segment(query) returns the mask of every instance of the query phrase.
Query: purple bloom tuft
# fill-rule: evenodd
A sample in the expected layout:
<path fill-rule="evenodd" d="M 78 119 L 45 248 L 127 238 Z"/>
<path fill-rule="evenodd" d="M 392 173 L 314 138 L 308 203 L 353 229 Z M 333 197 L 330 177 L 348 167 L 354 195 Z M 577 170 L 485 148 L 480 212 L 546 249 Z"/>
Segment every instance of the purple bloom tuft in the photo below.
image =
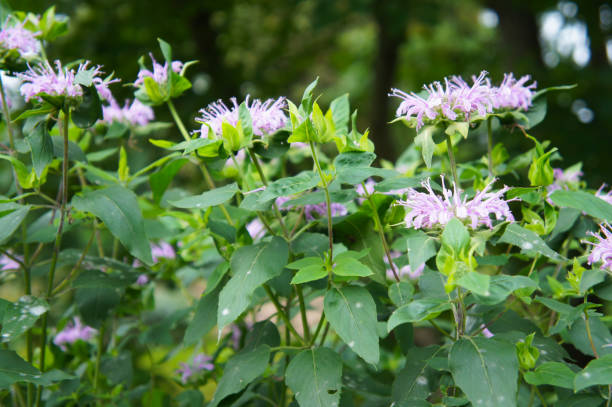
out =
<path fill-rule="evenodd" d="M 534 93 L 532 89 L 536 88 L 537 85 L 535 81 L 529 85 L 525 84 L 532 78 L 528 75 L 526 75 L 517 80 L 512 73 L 506 73 L 502 82 L 499 87 L 492 87 L 491 89 L 493 106 L 496 109 L 517 109 L 528 110 L 532 104 L 532 100 Z"/>
<path fill-rule="evenodd" d="M 41 95 L 46 95 L 58 97 L 77 98 L 83 96 L 83 90 L 81 86 L 75 79 L 79 73 L 88 70 L 89 61 L 80 64 L 76 72 L 72 69 L 67 69 L 63 68 L 60 61 L 56 60 L 55 65 L 57 73 L 48 62 L 42 63 L 35 67 L 31 67 L 24 73 L 17 74 L 20 79 L 24 82 L 19 90 L 24 97 L 26 102 L 32 99 L 42 100 Z M 91 69 L 92 81 L 102 99 L 109 100 L 112 96 L 107 85 L 118 81 L 117 79 L 111 80 L 104 80 L 98 76 L 104 73 L 101 70 L 101 66 L 96 66 Z"/>
<path fill-rule="evenodd" d="M 143 86 L 145 77 L 150 77 L 156 82 L 161 85 L 166 85 L 168 78 L 168 66 L 167 61 L 163 66 L 155 60 L 152 54 L 149 54 L 152 62 L 153 71 L 143 68 L 138 72 L 137 80 L 133 84 L 138 87 Z M 178 73 L 182 70 L 183 64 L 181 61 L 173 61 L 171 64 L 171 68 L 173 72 Z"/>
<path fill-rule="evenodd" d="M 146 285 L 149 281 L 149 279 L 147 275 L 143 273 L 144 274 L 140 274 L 137 279 L 136 282 L 137 285 L 142 286 Z"/>
<path fill-rule="evenodd" d="M 0 270 L 3 271 L 14 270 L 18 270 L 20 267 L 19 263 L 14 260 L 5 254 L 3 254 L 0 258 Z M 17 257 L 19 256 L 15 256 L 13 257 Z"/>
<path fill-rule="evenodd" d="M 421 183 L 428 193 L 419 192 L 412 188 L 408 190 L 406 201 L 399 200 L 397 203 L 410 209 L 405 218 L 406 227 L 423 228 L 432 228 L 437 225 L 445 225 L 451 218 L 455 217 L 461 220 L 466 219 L 472 220 L 468 225 L 474 230 L 480 225 L 485 225 L 491 228 L 493 227 L 490 215 L 494 214 L 496 219 L 500 220 L 504 218 L 508 221 L 513 222 L 514 218 L 508 206 L 507 201 L 501 197 L 509 188 L 505 186 L 497 192 L 489 192 L 495 179 L 490 182 L 483 190 L 478 192 L 469 202 L 466 197 L 461 198 L 461 192 L 454 184 L 453 191 L 446 189 L 443 176 L 442 181 L 443 196 L 436 195 L 432 190 L 429 179 Z"/>
<path fill-rule="evenodd" d="M 265 233 L 265 227 L 261 220 L 259 218 L 255 218 L 245 226 L 249 234 L 253 240 L 256 240 L 262 237 Z"/>
<path fill-rule="evenodd" d="M 318 204 L 308 204 L 304 205 L 304 212 L 306 220 L 311 221 L 321 217 L 327 216 L 327 208 L 326 201 Z M 332 202 L 330 208 L 331 216 L 333 217 L 346 215 L 348 212 L 347 207 L 340 203 L 336 203 Z M 286 197 L 278 197 L 275 202 L 280 210 L 289 210 L 293 208 L 293 206 L 284 204 L 292 198 Z"/>
<path fill-rule="evenodd" d="M 41 34 L 38 32 L 33 32 L 24 28 L 24 23 L 18 23 L 17 25 L 10 27 L 6 21 L 4 27 L 0 32 L 0 48 L 8 51 L 16 49 L 23 58 L 27 58 L 35 55 L 39 53 L 41 49 L 39 41 L 36 39 L 36 35 Z"/>
<path fill-rule="evenodd" d="M 103 121 L 109 124 L 113 122 L 119 122 L 134 126 L 144 126 L 154 119 L 154 113 L 152 108 L 145 105 L 136 99 L 130 104 L 128 100 L 126 100 L 124 105 L 122 108 L 114 99 L 110 99 L 110 105 L 102 107 L 103 113 Z"/>
<path fill-rule="evenodd" d="M 153 261 L 157 263 L 161 258 L 174 259 L 176 258 L 176 253 L 172 245 L 164 241 L 159 241 L 159 245 L 151 244 L 151 249 Z"/>
<path fill-rule="evenodd" d="M 79 317 L 74 317 L 73 322 L 69 322 L 55 337 L 53 341 L 55 345 L 59 346 L 62 350 L 66 351 L 66 344 L 72 344 L 78 340 L 82 340 L 86 341 L 91 339 L 96 330 L 91 327 L 82 324 Z"/>
<path fill-rule="evenodd" d="M 269 99 L 263 102 L 258 99 L 253 99 L 249 106 L 249 96 L 247 95 L 245 102 L 251 117 L 253 132 L 256 135 L 261 136 L 265 134 L 271 134 L 286 126 L 287 120 L 287 116 L 283 110 L 286 104 L 284 96 L 277 99 Z M 236 98 L 231 98 L 232 106 L 231 108 L 224 104 L 222 100 L 209 104 L 206 108 L 200 110 L 201 116 L 195 121 L 202 124 L 200 132 L 202 137 L 208 137 L 209 126 L 218 137 L 222 134 L 222 123 L 225 122 L 235 127 L 239 120 L 239 104 Z"/>
<path fill-rule="evenodd" d="M 177 369 L 177 373 L 181 374 L 181 380 L 185 385 L 192 376 L 202 371 L 210 371 L 214 370 L 214 364 L 210 363 L 212 359 L 211 357 L 204 354 L 199 354 L 194 357 L 192 364 L 190 365 L 186 363 L 180 363 L 181 368 Z"/>
<path fill-rule="evenodd" d="M 598 190 L 596 193 L 596 196 L 601 199 L 607 202 L 612 205 L 612 190 L 611 190 L 607 193 L 603 193 L 603 189 L 605 186 L 605 184 L 603 184 Z"/>
<path fill-rule="evenodd" d="M 608 222 L 600 225 L 602 235 L 591 232 L 587 232 L 592 236 L 599 240 L 595 243 L 587 241 L 583 242 L 594 246 L 588 259 L 589 265 L 600 262 L 602 263 L 602 268 L 612 272 L 612 231 Z"/>

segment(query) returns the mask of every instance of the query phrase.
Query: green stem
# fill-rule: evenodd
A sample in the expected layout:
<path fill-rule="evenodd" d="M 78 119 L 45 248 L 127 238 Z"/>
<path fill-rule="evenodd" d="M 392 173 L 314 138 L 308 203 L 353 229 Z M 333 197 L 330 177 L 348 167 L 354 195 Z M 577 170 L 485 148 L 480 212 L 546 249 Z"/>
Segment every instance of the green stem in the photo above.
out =
<path fill-rule="evenodd" d="M 279 316 L 283 321 L 292 334 L 304 345 L 306 345 L 304 339 L 300 336 L 291 323 L 289 319 L 275 295 L 267 284 L 264 284 L 263 286 L 268 296 L 272 302 L 276 309 Z"/>
<path fill-rule="evenodd" d="M 329 261 L 331 262 L 333 258 L 333 232 L 331 212 L 331 201 L 330 197 L 327 183 L 319 162 L 314 144 L 312 141 L 309 142 L 313 159 L 322 183 L 325 194 L 326 199 L 328 228 L 329 246 Z"/>
<path fill-rule="evenodd" d="M 105 331 L 105 327 L 106 327 L 104 322 L 102 322 L 98 335 L 98 346 L 96 358 L 95 363 L 94 373 L 93 386 L 94 392 L 98 388 L 99 374 L 101 357 L 103 352 L 103 346 Z"/>
<path fill-rule="evenodd" d="M 298 297 L 301 317 L 305 339 L 308 342 L 310 342 L 310 329 L 307 318 L 305 302 L 304 299 L 301 285 L 297 284 L 296 286 L 296 290 Z"/>
<path fill-rule="evenodd" d="M 186 141 L 190 141 L 191 139 L 180 117 L 177 112 L 173 103 L 171 99 L 167 100 L 167 105 L 174 120 L 178 127 L 180 132 L 185 140 Z"/>
<path fill-rule="evenodd" d="M 59 126 L 64 146 L 62 168 L 62 192 L 59 223 L 54 245 L 49 273 L 46 295 L 46 300 L 49 301 L 53 292 L 53 285 L 55 274 L 62 238 L 62 234 L 66 213 L 66 209 L 68 197 L 68 190 L 69 186 L 68 181 L 68 128 L 70 116 L 69 112 L 60 111 L 60 121 Z M 45 361 L 47 333 L 48 312 L 43 314 L 42 321 L 41 347 L 39 368 L 41 372 L 45 372 Z M 40 407 L 43 386 L 41 385 L 37 389 L 36 406 Z"/>
<path fill-rule="evenodd" d="M 248 149 L 249 156 L 259 174 L 263 184 L 267 187 L 268 183 L 262 168 L 252 148 Z M 286 228 L 281 214 L 276 202 L 273 202 L 273 207 L 275 215 L 279 222 L 283 235 L 288 239 L 290 237 Z"/>
<path fill-rule="evenodd" d="M 9 137 L 9 141 L 10 147 L 13 152 L 14 148 L 14 139 L 8 107 L 6 100 L 5 92 L 3 83 L 2 79 L 2 75 L 0 75 L 0 94 L 2 105 L 3 114 L 5 119 L 7 129 L 7 133 Z M 17 185 L 17 180 L 16 183 Z"/>
<path fill-rule="evenodd" d="M 489 176 L 492 177 L 494 176 L 493 162 L 492 151 L 493 146 L 492 127 L 492 119 L 490 116 L 487 120 L 488 140 L 488 166 Z"/>
<path fill-rule="evenodd" d="M 91 236 L 86 245 L 80 257 L 77 262 L 72 269 L 70 273 L 59 285 L 54 288 L 52 295 L 54 296 L 58 294 L 62 290 L 76 277 L 81 269 L 81 265 L 91 246 L 94 240 L 95 234 L 95 224 Z"/>
<path fill-rule="evenodd" d="M 364 182 L 362 182 L 362 186 L 369 202 L 372 208 L 375 224 L 377 230 L 383 246 L 386 256 L 395 279 L 398 283 L 400 280 L 399 274 L 393 261 L 392 258 L 389 246 L 386 239 L 381 221 L 377 210 L 372 198 L 372 195 L 367 191 L 366 186 Z"/>
<path fill-rule="evenodd" d="M 458 178 L 457 173 L 456 161 L 454 156 L 453 147 L 451 139 L 449 135 L 446 135 L 447 152 L 448 152 L 451 168 L 452 173 L 454 181 L 456 188 L 460 187 Z"/>
<path fill-rule="evenodd" d="M 599 359 L 599 357 L 592 335 L 590 327 L 589 320 L 588 310 L 584 309 L 585 322 L 585 326 L 588 339 L 592 350 L 594 354 L 595 358 Z M 587 297 L 585 295 L 584 300 L 585 305 L 587 301 Z"/>
<path fill-rule="evenodd" d="M 322 328 L 325 321 L 325 316 L 323 315 L 321 315 L 319 322 L 312 337 L 309 345 L 312 346 L 313 346 Z"/>

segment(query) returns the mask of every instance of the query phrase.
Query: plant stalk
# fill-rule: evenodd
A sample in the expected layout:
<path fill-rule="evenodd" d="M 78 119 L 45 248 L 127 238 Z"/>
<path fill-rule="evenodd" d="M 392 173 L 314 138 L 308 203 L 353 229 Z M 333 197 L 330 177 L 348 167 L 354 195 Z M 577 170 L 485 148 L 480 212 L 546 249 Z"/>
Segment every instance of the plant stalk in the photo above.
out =
<path fill-rule="evenodd" d="M 314 144 L 312 141 L 309 142 L 313 159 L 322 183 L 325 194 L 326 199 L 328 228 L 329 244 L 329 251 L 330 253 L 329 258 L 331 262 L 333 258 L 333 232 L 331 210 L 331 201 L 327 182 L 324 175 L 319 162 Z"/>
<path fill-rule="evenodd" d="M 488 140 L 488 167 L 489 175 L 490 177 L 494 177 L 493 159 L 492 154 L 493 145 L 492 126 L 492 119 L 490 116 L 487 120 Z"/>
<path fill-rule="evenodd" d="M 456 162 L 453 150 L 453 147 L 451 139 L 449 135 L 446 135 L 446 139 L 447 149 L 448 153 L 453 177 L 456 188 L 460 188 L 457 172 Z"/>
<path fill-rule="evenodd" d="M 59 126 L 61 135 L 63 138 L 63 145 L 64 149 L 63 153 L 62 174 L 62 190 L 59 223 L 54 245 L 49 273 L 46 296 L 48 302 L 53 294 L 53 284 L 62 238 L 62 234 L 66 213 L 66 209 L 68 197 L 68 160 L 68 128 L 70 117 L 69 111 L 60 111 L 60 119 Z M 42 323 L 41 346 L 39 367 L 41 372 L 45 372 L 45 362 L 47 333 L 48 311 L 42 315 Z M 36 406 L 40 407 L 43 386 L 39 385 L 37 392 L 36 401 Z"/>

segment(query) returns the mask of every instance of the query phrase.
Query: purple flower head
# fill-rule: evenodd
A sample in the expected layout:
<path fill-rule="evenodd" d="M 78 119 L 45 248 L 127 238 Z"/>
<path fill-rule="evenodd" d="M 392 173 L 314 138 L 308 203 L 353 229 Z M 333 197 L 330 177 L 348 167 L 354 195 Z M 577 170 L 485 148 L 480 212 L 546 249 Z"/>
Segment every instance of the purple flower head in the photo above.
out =
<path fill-rule="evenodd" d="M 603 184 L 598 190 L 596 193 L 596 196 L 601 199 L 607 202 L 612 205 L 612 188 L 609 192 L 605 193 L 603 191 L 604 186 L 605 188 L 605 184 Z"/>
<path fill-rule="evenodd" d="M 287 121 L 287 117 L 284 111 L 286 104 L 285 98 L 281 97 L 277 99 L 267 99 L 265 102 L 258 99 L 253 99 L 249 106 L 249 95 L 246 96 L 245 103 L 251 117 L 253 132 L 256 136 L 261 136 L 265 134 L 271 134 L 285 127 Z M 222 135 L 222 123 L 225 122 L 235 127 L 239 120 L 239 104 L 236 98 L 232 96 L 231 100 L 232 106 L 231 108 L 224 104 L 222 100 L 209 104 L 206 108 L 200 110 L 201 116 L 195 121 L 203 124 L 200 131 L 202 137 L 208 137 L 209 127 L 213 130 L 214 134 L 218 136 Z"/>
<path fill-rule="evenodd" d="M 466 219 L 470 220 L 469 226 L 474 230 L 480 225 L 485 225 L 491 228 L 493 227 L 490 215 L 494 214 L 496 219 L 500 220 L 504 218 L 508 221 L 513 222 L 514 218 L 507 203 L 513 200 L 505 200 L 501 197 L 509 188 L 505 186 L 497 192 L 489 192 L 495 179 L 490 182 L 483 190 L 478 192 L 469 202 L 466 197 L 461 198 L 461 192 L 454 184 L 453 191 L 446 188 L 444 182 L 444 177 L 442 177 L 443 196 L 435 194 L 430 186 L 430 178 L 422 182 L 423 187 L 427 190 L 426 194 L 410 188 L 407 193 L 406 201 L 399 200 L 398 204 L 411 209 L 406 215 L 405 222 L 407 227 L 422 228 L 432 228 L 437 225 L 445 226 L 451 218 L 455 217 L 461 220 Z"/>
<path fill-rule="evenodd" d="M 77 99 L 83 95 L 83 90 L 81 86 L 75 79 L 80 73 L 88 70 L 89 60 L 79 65 L 76 72 L 72 69 L 67 69 L 62 66 L 60 61 L 56 60 L 55 65 L 57 73 L 48 62 L 42 63 L 35 67 L 30 67 L 28 71 L 16 75 L 23 81 L 20 90 L 21 94 L 25 97 L 26 102 L 32 99 L 42 100 L 41 95 L 45 95 Z M 91 69 L 92 83 L 96 88 L 101 98 L 107 100 L 112 97 L 107 85 L 118 81 L 117 79 L 111 80 L 104 80 L 98 76 L 104 73 L 101 70 L 101 66 L 96 66 Z"/>
<path fill-rule="evenodd" d="M 41 33 L 39 32 L 33 32 L 24 28 L 24 23 L 19 23 L 13 26 L 9 26 L 8 18 L 0 32 L 0 49 L 9 51 L 13 50 L 17 50 L 21 56 L 25 59 L 39 54 L 41 49 L 40 43 L 35 37 Z"/>
<path fill-rule="evenodd" d="M 140 274 L 137 279 L 136 282 L 137 285 L 142 286 L 146 285 L 149 281 L 149 279 L 147 275 L 143 273 L 144 274 Z"/>
<path fill-rule="evenodd" d="M 374 188 L 376 184 L 376 183 L 373 179 L 369 178 L 364 182 L 365 188 L 365 190 L 362 184 L 358 184 L 356 187 L 356 191 L 359 196 L 361 197 L 365 197 L 366 195 L 370 195 L 374 193 Z"/>
<path fill-rule="evenodd" d="M 3 254 L 0 258 L 0 270 L 3 271 L 14 270 L 18 270 L 20 267 L 19 263 L 14 260 L 5 254 Z M 20 257 L 18 256 L 13 256 L 16 257 Z"/>
<path fill-rule="evenodd" d="M 176 253 L 172 245 L 164 241 L 159 241 L 159 245 L 151 244 L 151 250 L 152 256 L 154 263 L 157 263 L 160 259 L 164 258 L 171 259 L 176 259 Z"/>
<path fill-rule="evenodd" d="M 602 268 L 612 272 L 612 231 L 608 222 L 600 225 L 601 232 L 603 235 L 592 233 L 594 232 L 587 232 L 592 236 L 596 238 L 599 241 L 595 243 L 587 241 L 583 242 L 594 246 L 588 259 L 588 264 L 591 265 L 600 262 L 602 263 Z"/>
<path fill-rule="evenodd" d="M 327 216 L 327 208 L 326 201 L 318 204 L 308 204 L 304 205 L 304 212 L 306 220 L 311 221 L 321 217 Z M 330 209 L 331 215 L 333 217 L 346 215 L 348 212 L 347 208 L 343 205 L 339 203 L 333 203 L 332 201 Z M 284 204 L 292 198 L 288 197 L 278 197 L 275 202 L 280 210 L 289 210 L 293 208 L 293 205 L 286 205 Z"/>
<path fill-rule="evenodd" d="M 255 218 L 245 226 L 249 234 L 253 240 L 256 240 L 262 237 L 265 233 L 266 232 L 265 227 L 261 220 L 259 218 Z"/>
<path fill-rule="evenodd" d="M 491 99 L 490 89 L 486 82 L 487 71 L 482 71 L 478 77 L 474 77 L 472 86 L 468 85 L 461 77 L 444 78 L 444 85 L 437 81 L 423 87 L 428 95 L 424 98 L 413 92 L 408 94 L 398 89 L 392 89 L 389 95 L 403 99 L 396 112 L 396 117 L 403 117 L 408 120 L 415 118 L 417 123 L 417 129 L 423 126 L 425 118 L 431 121 L 441 118 L 453 121 L 459 119 L 468 121 L 473 114 L 484 115 L 492 111 L 493 105 Z"/>
<path fill-rule="evenodd" d="M 214 364 L 210 363 L 212 359 L 211 357 L 204 354 L 199 354 L 194 357 L 191 365 L 183 362 L 179 364 L 182 366 L 176 371 L 181 375 L 181 380 L 185 385 L 192 376 L 202 371 L 210 371 L 214 370 Z"/>
<path fill-rule="evenodd" d="M 484 324 L 482 325 L 481 326 L 482 330 L 481 332 L 484 337 L 489 338 L 493 337 L 494 335 Z"/>
<path fill-rule="evenodd" d="M 72 344 L 78 340 L 86 341 L 92 338 L 96 330 L 91 327 L 82 324 L 79 317 L 74 317 L 73 322 L 69 322 L 64 328 L 63 330 L 58 333 L 53 340 L 54 344 L 61 348 L 62 350 L 66 351 L 66 344 Z"/>
<path fill-rule="evenodd" d="M 157 83 L 162 86 L 166 84 L 168 79 L 168 65 L 167 61 L 163 66 L 155 60 L 152 53 L 149 54 L 150 58 L 151 58 L 153 70 L 151 71 L 145 68 L 141 68 L 137 76 L 137 80 L 133 83 L 137 87 L 144 85 L 144 81 L 146 77 L 150 77 Z M 171 68 L 173 72 L 178 73 L 182 70 L 183 64 L 181 61 L 172 61 Z"/>
<path fill-rule="evenodd" d="M 154 119 L 154 113 L 152 108 L 143 104 L 136 99 L 130 104 L 128 99 L 122 108 L 112 97 L 110 100 L 110 105 L 102 107 L 103 113 L 103 121 L 109 124 L 113 122 L 119 122 L 134 126 L 144 126 Z"/>
<path fill-rule="evenodd" d="M 410 265 L 406 265 L 398 269 L 398 274 L 400 278 L 407 276 L 411 280 L 415 280 L 419 278 L 423 273 L 425 267 L 425 263 L 418 266 L 413 272 Z M 391 280 L 396 280 L 392 269 L 388 268 L 386 271 L 387 278 Z"/>
<path fill-rule="evenodd" d="M 535 81 L 529 85 L 525 84 L 532 78 L 528 75 L 526 75 L 517 80 L 512 73 L 506 73 L 502 82 L 498 87 L 491 87 L 492 101 L 494 109 L 517 109 L 528 110 L 532 104 L 532 100 L 534 93 L 532 89 L 536 88 L 537 85 Z"/>

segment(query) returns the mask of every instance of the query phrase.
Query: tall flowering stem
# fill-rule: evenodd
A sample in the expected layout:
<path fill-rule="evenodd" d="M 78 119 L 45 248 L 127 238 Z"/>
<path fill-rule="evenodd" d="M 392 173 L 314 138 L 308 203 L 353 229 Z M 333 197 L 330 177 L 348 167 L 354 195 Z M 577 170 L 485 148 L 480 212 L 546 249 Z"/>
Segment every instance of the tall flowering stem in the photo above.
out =
<path fill-rule="evenodd" d="M 452 142 L 450 137 L 447 133 L 446 138 L 447 150 L 448 152 L 453 179 L 456 186 L 459 187 L 459 180 L 457 174 L 457 170 L 456 163 L 454 155 Z"/>
<path fill-rule="evenodd" d="M 252 148 L 248 148 L 248 154 L 250 159 L 253 163 L 265 187 L 268 185 L 267 179 L 255 154 Z M 279 223 L 284 236 L 287 238 L 289 238 L 288 230 L 287 230 L 283 220 L 278 206 L 274 200 L 273 205 L 274 211 Z"/>
<path fill-rule="evenodd" d="M 487 120 L 487 126 L 488 136 L 487 140 L 488 140 L 487 144 L 488 150 L 488 166 L 489 176 L 492 177 L 494 176 L 493 165 L 492 150 L 493 146 L 492 129 L 492 117 L 488 117 Z"/>
<path fill-rule="evenodd" d="M 174 120 L 181 134 L 186 141 L 190 141 L 191 139 L 179 115 L 174 106 L 173 102 L 169 99 L 167 102 L 167 105 Z M 212 190 L 216 188 L 216 186 L 205 164 L 201 163 L 200 167 L 209 189 Z M 225 204 L 220 204 L 220 208 L 229 224 L 233 226 L 234 224 L 232 219 L 224 205 Z"/>
<path fill-rule="evenodd" d="M 62 185 L 62 192 L 59 223 L 54 245 L 49 273 L 46 295 L 47 302 L 52 295 L 54 278 L 62 239 L 63 228 L 65 220 L 68 197 L 68 164 L 69 160 L 68 153 L 68 128 L 70 117 L 70 110 L 62 111 L 59 112 L 59 121 L 58 123 L 63 142 Z M 45 359 L 47 335 L 47 331 L 48 313 L 44 313 L 42 319 L 42 326 L 41 343 L 40 360 L 39 364 L 41 372 L 45 372 Z M 41 385 L 37 389 L 36 406 L 40 406 L 43 386 Z"/>
<path fill-rule="evenodd" d="M 331 205 L 331 201 L 327 182 L 321 168 L 313 141 L 309 142 L 313 159 L 319 175 L 325 192 L 327 216 L 328 224 L 329 248 L 330 253 L 329 256 L 329 260 L 331 263 L 333 256 L 333 229 L 332 224 Z"/>
<path fill-rule="evenodd" d="M 377 230 L 393 275 L 397 282 L 401 281 L 400 280 L 399 275 L 394 262 L 393 261 L 390 249 L 384 233 L 383 226 L 381 221 L 377 210 L 373 201 L 372 196 L 365 184 L 362 181 L 362 186 L 367 199 L 370 204 L 372 208 L 375 224 Z"/>

